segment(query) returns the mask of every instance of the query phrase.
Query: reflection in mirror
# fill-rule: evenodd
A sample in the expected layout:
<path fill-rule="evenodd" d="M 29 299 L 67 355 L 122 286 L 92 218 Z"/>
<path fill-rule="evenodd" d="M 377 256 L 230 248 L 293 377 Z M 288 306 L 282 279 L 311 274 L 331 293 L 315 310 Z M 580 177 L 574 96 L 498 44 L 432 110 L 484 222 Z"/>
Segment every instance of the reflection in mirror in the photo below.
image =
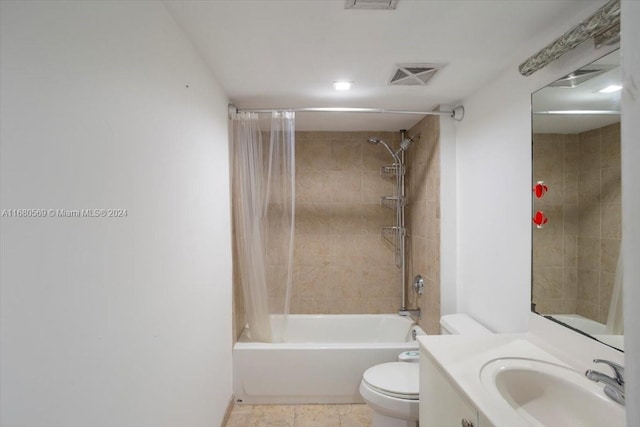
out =
<path fill-rule="evenodd" d="M 562 78 L 532 95 L 533 115 L 533 218 L 540 217 L 540 211 L 547 220 L 542 227 L 533 226 L 532 275 L 532 310 L 598 339 L 616 348 L 623 349 L 622 298 L 619 255 L 621 238 L 620 85 L 619 52 L 615 51 L 597 61 Z"/>

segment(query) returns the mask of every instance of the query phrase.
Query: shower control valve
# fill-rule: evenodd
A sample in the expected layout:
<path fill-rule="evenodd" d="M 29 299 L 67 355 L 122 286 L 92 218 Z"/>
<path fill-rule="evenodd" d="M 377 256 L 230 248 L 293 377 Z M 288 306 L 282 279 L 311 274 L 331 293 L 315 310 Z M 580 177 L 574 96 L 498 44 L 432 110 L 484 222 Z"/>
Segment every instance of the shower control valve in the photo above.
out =
<path fill-rule="evenodd" d="M 414 278 L 412 286 L 417 294 L 422 295 L 424 291 L 424 280 L 421 275 L 416 275 Z"/>

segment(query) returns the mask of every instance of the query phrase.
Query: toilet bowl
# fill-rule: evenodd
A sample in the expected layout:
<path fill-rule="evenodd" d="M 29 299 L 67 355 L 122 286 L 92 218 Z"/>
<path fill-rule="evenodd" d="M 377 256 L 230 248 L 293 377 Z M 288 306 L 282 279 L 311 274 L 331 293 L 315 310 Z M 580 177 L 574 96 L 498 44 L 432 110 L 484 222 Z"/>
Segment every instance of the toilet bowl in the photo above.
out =
<path fill-rule="evenodd" d="M 391 362 L 373 366 L 365 371 L 359 389 L 361 395 L 365 401 L 373 410 L 372 427 L 417 427 L 419 416 L 419 363 L 410 363 L 418 360 L 418 352 L 405 352 L 399 355 L 399 362 Z M 465 314 L 444 315 L 441 319 L 441 334 L 446 335 L 458 334 L 473 335 L 491 334 L 492 332 Z"/>
<path fill-rule="evenodd" d="M 365 371 L 359 390 L 364 400 L 374 411 L 372 427 L 416 427 L 419 416 L 419 364 L 404 362 L 390 362 L 373 366 Z"/>

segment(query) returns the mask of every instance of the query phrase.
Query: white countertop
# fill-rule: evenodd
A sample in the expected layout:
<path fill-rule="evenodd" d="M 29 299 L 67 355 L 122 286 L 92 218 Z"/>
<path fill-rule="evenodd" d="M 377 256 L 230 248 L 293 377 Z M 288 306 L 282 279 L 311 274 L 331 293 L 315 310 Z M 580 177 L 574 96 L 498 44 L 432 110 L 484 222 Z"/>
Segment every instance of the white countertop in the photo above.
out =
<path fill-rule="evenodd" d="M 509 357 L 531 358 L 563 366 L 580 373 L 584 373 L 584 362 L 577 359 L 572 359 L 571 354 L 564 349 L 557 351 L 549 344 L 536 335 L 529 333 L 520 334 L 500 334 L 471 336 L 465 335 L 419 336 L 418 339 L 421 350 L 433 360 L 463 396 L 467 398 L 486 419 L 496 427 L 531 427 L 530 423 L 517 414 L 505 401 L 492 392 L 481 382 L 480 373 L 484 365 L 494 360 Z"/>
<path fill-rule="evenodd" d="M 418 340 L 422 351 L 429 355 L 458 389 L 460 393 L 468 398 L 483 416 L 496 427 L 530 427 L 530 425 L 513 411 L 505 407 L 506 403 L 491 396 L 480 380 L 480 371 L 487 362 L 506 356 L 513 357 L 532 357 L 560 364 L 564 363 L 528 341 L 529 334 L 497 334 L 476 336 L 458 335 L 434 336 L 419 336 Z"/>

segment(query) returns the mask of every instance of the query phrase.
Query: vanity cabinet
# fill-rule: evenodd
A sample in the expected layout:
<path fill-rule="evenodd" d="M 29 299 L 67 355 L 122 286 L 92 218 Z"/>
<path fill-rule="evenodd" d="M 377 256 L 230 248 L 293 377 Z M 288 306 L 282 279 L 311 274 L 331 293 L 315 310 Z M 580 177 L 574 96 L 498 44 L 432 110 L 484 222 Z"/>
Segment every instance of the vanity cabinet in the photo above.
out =
<path fill-rule="evenodd" d="M 492 427 L 486 420 L 482 420 L 478 411 L 449 379 L 446 375 L 425 351 L 420 351 L 420 404 L 419 415 L 420 425 L 444 427 Z"/>

